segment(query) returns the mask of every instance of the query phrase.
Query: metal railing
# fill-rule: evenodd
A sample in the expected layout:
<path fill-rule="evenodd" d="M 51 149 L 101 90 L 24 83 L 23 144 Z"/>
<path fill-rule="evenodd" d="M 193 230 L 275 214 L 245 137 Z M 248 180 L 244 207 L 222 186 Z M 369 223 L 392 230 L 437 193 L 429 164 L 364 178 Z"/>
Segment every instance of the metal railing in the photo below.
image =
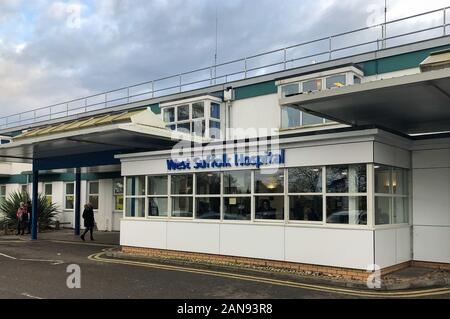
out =
<path fill-rule="evenodd" d="M 105 92 L 6 116 L 0 118 L 0 129 L 7 129 L 65 117 L 77 114 L 168 95 L 249 78 L 260 75 L 277 72 L 314 63 L 323 62 L 356 54 L 372 52 L 402 44 L 417 42 L 417 38 L 408 41 L 409 37 L 427 33 L 425 39 L 439 38 L 447 35 L 448 20 L 447 15 L 450 7 L 446 7 L 346 32 L 341 33 L 254 55 L 182 73 Z M 427 19 L 425 24 L 438 20 L 436 25 L 422 27 L 416 30 L 410 31 L 410 27 L 422 23 L 419 19 L 433 15 L 437 17 Z M 401 33 L 395 35 L 395 28 L 400 28 Z M 394 34 L 387 37 L 388 30 Z M 345 39 L 350 36 L 356 37 L 356 39 Z M 339 47 L 336 43 L 344 44 Z M 401 30 L 407 28 L 407 32 Z M 304 54 L 305 50 L 310 54 Z"/>

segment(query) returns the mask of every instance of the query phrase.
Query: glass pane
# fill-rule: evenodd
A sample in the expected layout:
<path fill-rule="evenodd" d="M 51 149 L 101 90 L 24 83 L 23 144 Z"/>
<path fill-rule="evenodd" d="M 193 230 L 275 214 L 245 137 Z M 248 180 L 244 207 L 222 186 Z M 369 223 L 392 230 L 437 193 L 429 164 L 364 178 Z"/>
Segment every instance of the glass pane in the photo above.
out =
<path fill-rule="evenodd" d="M 328 77 L 326 80 L 326 85 L 327 89 L 336 88 L 341 87 L 346 85 L 346 78 L 345 74 L 341 74 L 343 75 L 339 75 Z"/>
<path fill-rule="evenodd" d="M 117 194 L 122 195 L 123 193 L 123 179 L 116 179 L 113 181 L 114 185 L 113 186 L 114 194 Z"/>
<path fill-rule="evenodd" d="M 172 216 L 177 217 L 192 217 L 193 215 L 193 211 L 192 206 L 193 208 L 193 202 L 192 197 L 172 197 Z"/>
<path fill-rule="evenodd" d="M 323 118 L 315 116 L 315 115 L 310 114 L 303 112 L 302 125 L 310 125 L 319 124 L 323 124 Z"/>
<path fill-rule="evenodd" d="M 282 128 L 287 128 L 296 127 L 301 125 L 300 118 L 301 120 L 301 111 L 298 109 L 293 107 L 285 106 L 281 108 L 282 112 L 282 117 L 281 122 Z"/>
<path fill-rule="evenodd" d="M 224 220 L 251 220 L 251 197 L 224 197 Z"/>
<path fill-rule="evenodd" d="M 375 165 L 374 167 L 375 183 L 375 193 L 384 193 L 386 194 L 391 193 L 390 186 L 391 174 L 391 170 L 388 166 Z"/>
<path fill-rule="evenodd" d="M 318 167 L 305 167 L 303 168 L 293 168 L 288 170 L 288 187 L 290 193 L 311 193 L 322 192 L 322 168 Z"/>
<path fill-rule="evenodd" d="M 220 185 L 221 187 L 220 178 L 220 173 L 198 173 L 200 174 L 196 174 L 196 193 L 199 194 L 220 194 Z"/>
<path fill-rule="evenodd" d="M 45 184 L 44 191 L 45 194 L 48 195 L 52 195 L 52 184 Z"/>
<path fill-rule="evenodd" d="M 66 190 L 65 194 L 74 194 L 74 183 L 67 183 L 66 186 Z"/>
<path fill-rule="evenodd" d="M 166 197 L 162 197 L 160 198 L 149 198 L 149 206 L 148 216 L 164 216 L 162 217 L 168 216 L 168 198 Z"/>
<path fill-rule="evenodd" d="M 322 221 L 323 217 L 323 205 L 322 196 L 306 195 L 301 196 L 289 196 L 289 220 L 312 221 Z"/>
<path fill-rule="evenodd" d="M 361 78 L 360 78 L 356 76 L 354 76 L 354 84 L 361 84 Z"/>
<path fill-rule="evenodd" d="M 221 126 L 220 122 L 214 121 L 209 121 L 210 128 L 209 129 L 209 136 L 212 138 L 219 139 L 221 136 Z"/>
<path fill-rule="evenodd" d="M 327 197 L 326 199 L 327 223 L 344 224 L 363 225 L 367 225 L 367 198 L 364 196 L 358 197 L 354 197 L 334 196 L 332 197 Z"/>
<path fill-rule="evenodd" d="M 263 170 L 255 171 L 255 193 L 284 193 L 284 170 L 278 170 L 277 173 L 270 173 L 264 174 L 267 173 Z"/>
<path fill-rule="evenodd" d="M 327 180 L 327 193 L 353 193 L 366 192 L 367 188 L 367 183 L 366 164 L 360 165 L 349 165 L 331 166 L 326 168 Z"/>
<path fill-rule="evenodd" d="M 251 194 L 251 171 L 236 171 L 232 172 L 224 172 L 224 194 Z"/>
<path fill-rule="evenodd" d="M 177 124 L 177 131 L 188 134 L 190 134 L 191 130 L 191 124 L 192 123 L 189 122 L 185 123 Z"/>
<path fill-rule="evenodd" d="M 310 92 L 320 90 L 322 89 L 322 80 L 320 79 L 314 79 L 316 80 L 312 80 L 304 82 L 303 83 L 303 92 Z"/>
<path fill-rule="evenodd" d="M 74 207 L 74 196 L 66 196 L 65 199 L 65 209 L 73 209 Z"/>
<path fill-rule="evenodd" d="M 408 171 L 404 169 L 397 168 L 393 168 L 392 175 L 392 186 L 393 192 L 394 194 L 403 195 L 407 195 L 408 193 Z"/>
<path fill-rule="evenodd" d="M 118 195 L 114 197 L 114 210 L 118 211 L 122 211 L 123 209 L 123 195 Z"/>
<path fill-rule="evenodd" d="M 6 186 L 1 186 L 0 189 L 0 196 L 5 196 L 6 194 Z"/>
<path fill-rule="evenodd" d="M 193 177 L 192 173 L 187 175 L 172 175 L 171 178 L 171 194 L 192 194 L 193 192 Z"/>
<path fill-rule="evenodd" d="M 193 135 L 200 136 L 204 136 L 205 134 L 206 127 L 204 119 L 200 121 L 194 121 L 192 124 L 191 129 L 192 127 L 192 132 L 190 132 L 195 134 Z"/>
<path fill-rule="evenodd" d="M 378 225 L 390 224 L 391 223 L 390 216 L 392 201 L 392 197 L 389 197 L 375 196 L 375 224 Z"/>
<path fill-rule="evenodd" d="M 145 217 L 145 202 L 144 198 L 127 198 L 126 201 L 126 216 L 129 217 Z"/>
<path fill-rule="evenodd" d="M 167 195 L 168 191 L 167 187 L 168 185 L 168 176 L 149 176 L 148 179 L 148 195 Z"/>
<path fill-rule="evenodd" d="M 192 104 L 192 117 L 193 119 L 198 118 L 203 118 L 204 116 L 204 102 L 197 102 Z"/>
<path fill-rule="evenodd" d="M 216 198 L 196 198 L 196 218 L 201 219 L 220 219 L 220 198 L 214 197 Z"/>
<path fill-rule="evenodd" d="M 92 203 L 93 209 L 98 209 L 98 195 L 91 195 L 88 197 L 88 201 L 91 205 Z"/>
<path fill-rule="evenodd" d="M 295 84 L 290 84 L 282 86 L 282 97 L 286 97 L 298 94 L 299 92 L 299 84 L 297 83 L 293 83 Z"/>
<path fill-rule="evenodd" d="M 99 194 L 99 182 L 89 182 L 89 194 Z"/>
<path fill-rule="evenodd" d="M 176 125 L 174 124 L 170 125 L 167 125 L 166 128 L 170 130 L 175 131 L 176 129 Z"/>
<path fill-rule="evenodd" d="M 211 106 L 210 110 L 211 112 L 210 117 L 212 118 L 219 119 L 221 118 L 220 113 L 220 104 L 211 102 Z"/>
<path fill-rule="evenodd" d="M 403 197 L 395 197 L 394 200 L 394 223 L 399 224 L 404 223 L 408 223 L 409 221 L 408 199 L 409 198 Z"/>
<path fill-rule="evenodd" d="M 177 121 L 189 120 L 189 105 L 182 105 L 177 107 L 177 117 L 178 115 Z"/>
<path fill-rule="evenodd" d="M 284 220 L 284 196 L 258 196 L 254 198 L 256 207 L 255 212 L 255 219 L 261 219 Z"/>
<path fill-rule="evenodd" d="M 134 196 L 138 196 L 145 195 L 145 176 L 137 176 L 135 177 L 128 177 L 126 178 L 127 186 L 127 195 Z"/>
<path fill-rule="evenodd" d="M 175 120 L 175 113 L 174 108 L 167 108 L 163 110 L 164 117 L 164 121 L 168 123 L 170 122 L 174 122 Z"/>

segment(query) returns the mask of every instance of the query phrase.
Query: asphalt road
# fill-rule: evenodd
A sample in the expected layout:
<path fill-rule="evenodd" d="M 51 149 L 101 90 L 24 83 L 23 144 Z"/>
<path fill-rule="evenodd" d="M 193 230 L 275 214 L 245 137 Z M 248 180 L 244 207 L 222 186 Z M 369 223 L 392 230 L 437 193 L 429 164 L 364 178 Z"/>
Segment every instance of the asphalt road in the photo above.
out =
<path fill-rule="evenodd" d="M 0 298 L 42 298 L 46 299 L 59 298 L 130 298 L 134 299 L 145 298 L 194 299 L 225 298 L 244 298 L 248 299 L 259 298 L 359 298 L 358 294 L 352 295 L 340 292 L 311 289 L 287 284 L 266 282 L 255 277 L 247 277 L 237 278 L 232 275 L 208 273 L 204 273 L 200 270 L 192 272 L 177 268 L 169 269 L 149 267 L 144 264 L 135 264 L 111 263 L 103 259 L 102 255 L 97 255 L 98 260 L 88 257 L 100 252 L 107 247 L 88 243 L 77 243 L 42 241 L 4 241 L 0 240 Z M 67 272 L 68 266 L 73 264 L 78 265 L 81 271 L 81 288 L 67 288 L 67 277 L 72 274 Z M 450 298 L 450 294 L 432 296 L 432 298 Z"/>

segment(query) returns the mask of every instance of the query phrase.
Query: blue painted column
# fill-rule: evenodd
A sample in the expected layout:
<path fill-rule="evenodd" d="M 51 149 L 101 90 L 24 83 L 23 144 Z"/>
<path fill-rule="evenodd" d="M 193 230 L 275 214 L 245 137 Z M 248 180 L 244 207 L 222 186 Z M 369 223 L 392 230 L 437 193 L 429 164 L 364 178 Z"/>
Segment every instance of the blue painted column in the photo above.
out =
<path fill-rule="evenodd" d="M 39 177 L 38 179 L 39 172 L 35 167 L 33 164 L 32 191 L 32 204 L 31 225 L 31 239 L 33 240 L 37 240 L 37 231 L 38 211 L 38 183 Z"/>
<path fill-rule="evenodd" d="M 78 168 L 76 171 L 75 178 L 75 225 L 74 234 L 77 236 L 81 235 L 80 234 L 80 229 L 81 209 L 81 172 Z"/>

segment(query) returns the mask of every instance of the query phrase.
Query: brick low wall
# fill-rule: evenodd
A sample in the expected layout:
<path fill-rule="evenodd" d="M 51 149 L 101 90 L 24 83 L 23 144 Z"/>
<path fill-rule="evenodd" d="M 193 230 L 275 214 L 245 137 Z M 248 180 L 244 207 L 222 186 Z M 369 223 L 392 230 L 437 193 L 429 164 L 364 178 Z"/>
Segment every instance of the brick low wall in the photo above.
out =
<path fill-rule="evenodd" d="M 412 261 L 412 266 L 416 267 L 429 268 L 446 270 L 450 270 L 450 264 L 448 263 L 438 263 L 434 262 L 418 261 Z"/>
<path fill-rule="evenodd" d="M 369 275 L 366 270 L 337 267 L 308 264 L 280 261 L 243 257 L 230 256 L 210 254 L 178 251 L 138 247 L 122 246 L 121 251 L 125 253 L 150 257 L 161 258 L 168 258 L 182 260 L 191 260 L 216 264 L 221 265 L 237 265 L 274 268 L 275 269 L 302 272 L 320 273 L 326 275 L 330 275 L 350 280 L 366 281 Z M 384 275 L 410 266 L 410 262 L 404 263 L 385 268 L 381 270 L 381 274 Z"/>

